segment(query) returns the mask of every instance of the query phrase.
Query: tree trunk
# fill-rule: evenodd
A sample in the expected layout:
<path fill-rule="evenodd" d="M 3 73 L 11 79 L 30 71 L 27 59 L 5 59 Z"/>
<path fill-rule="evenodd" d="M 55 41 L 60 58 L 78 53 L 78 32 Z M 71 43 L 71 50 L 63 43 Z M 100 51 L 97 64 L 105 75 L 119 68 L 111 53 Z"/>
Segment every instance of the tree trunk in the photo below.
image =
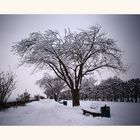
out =
<path fill-rule="evenodd" d="M 54 92 L 54 99 L 57 103 L 58 98 L 56 94 Z"/>
<path fill-rule="evenodd" d="M 135 102 L 138 102 L 138 99 L 139 89 L 137 85 L 135 85 L 135 93 L 134 94 Z"/>
<path fill-rule="evenodd" d="M 76 90 L 71 90 L 72 94 L 72 105 L 75 106 L 79 106 L 80 104 L 79 98 L 80 100 L 79 95 L 79 89 L 74 89 Z"/>
<path fill-rule="evenodd" d="M 135 93 L 134 98 L 135 98 L 135 102 L 137 102 L 138 98 L 137 93 Z"/>
<path fill-rule="evenodd" d="M 127 102 L 130 102 L 130 99 L 128 98 L 130 98 L 128 94 L 127 96 L 127 100 L 126 98 Z"/>

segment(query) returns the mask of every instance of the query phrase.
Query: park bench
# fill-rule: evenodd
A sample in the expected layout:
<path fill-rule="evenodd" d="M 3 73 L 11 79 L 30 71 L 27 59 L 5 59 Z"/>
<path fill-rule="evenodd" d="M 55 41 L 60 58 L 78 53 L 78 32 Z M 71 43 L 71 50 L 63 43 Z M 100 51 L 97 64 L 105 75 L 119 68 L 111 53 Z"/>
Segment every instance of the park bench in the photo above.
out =
<path fill-rule="evenodd" d="M 88 110 L 82 109 L 83 113 L 83 115 L 88 114 L 92 115 L 94 117 L 99 116 L 97 117 L 101 116 L 101 113 L 93 112 L 92 112 Z"/>
<path fill-rule="evenodd" d="M 110 107 L 109 107 L 105 105 L 104 107 L 101 107 L 101 113 L 91 111 L 84 109 L 82 109 L 83 113 L 83 115 L 88 114 L 92 115 L 93 117 L 97 117 L 95 116 L 100 117 L 98 116 L 105 117 L 109 117 L 110 118 L 111 117 L 110 112 Z"/>

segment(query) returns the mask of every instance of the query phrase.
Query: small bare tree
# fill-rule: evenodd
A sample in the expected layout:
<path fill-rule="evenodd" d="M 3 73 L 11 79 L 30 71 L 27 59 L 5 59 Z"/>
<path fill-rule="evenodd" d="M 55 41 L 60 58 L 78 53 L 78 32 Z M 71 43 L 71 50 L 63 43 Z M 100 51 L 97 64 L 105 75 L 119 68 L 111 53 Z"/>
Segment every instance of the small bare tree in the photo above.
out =
<path fill-rule="evenodd" d="M 41 79 L 36 82 L 36 84 L 37 84 L 42 88 L 44 89 L 44 93 L 48 96 L 53 96 L 54 100 L 57 101 L 58 101 L 59 97 L 60 94 L 62 90 L 66 87 L 65 82 L 60 79 L 61 78 L 56 77 L 52 78 L 54 77 L 46 76 L 46 75 Z"/>
<path fill-rule="evenodd" d="M 20 56 L 20 60 L 21 64 L 29 64 L 29 66 L 33 64 L 36 68 L 41 69 L 50 69 L 61 79 L 65 82 L 71 91 L 73 103 L 73 106 L 80 106 L 79 97 L 79 92 L 81 84 L 83 77 L 94 72 L 104 68 L 111 69 L 115 71 L 125 71 L 123 64 L 121 60 L 121 50 L 117 46 L 116 41 L 110 38 L 102 31 L 100 26 L 93 26 L 85 30 L 79 30 L 79 32 L 71 32 L 70 29 L 66 30 L 63 37 L 56 31 L 49 30 L 44 33 L 35 32 L 31 33 L 29 37 L 18 42 L 13 46 L 13 51 Z"/>
<path fill-rule="evenodd" d="M 1 72 L 0 75 L 0 103 L 3 103 L 7 102 L 7 101 L 11 95 L 13 90 L 17 87 L 16 86 L 15 75 L 11 72 L 5 72 L 7 73 Z"/>

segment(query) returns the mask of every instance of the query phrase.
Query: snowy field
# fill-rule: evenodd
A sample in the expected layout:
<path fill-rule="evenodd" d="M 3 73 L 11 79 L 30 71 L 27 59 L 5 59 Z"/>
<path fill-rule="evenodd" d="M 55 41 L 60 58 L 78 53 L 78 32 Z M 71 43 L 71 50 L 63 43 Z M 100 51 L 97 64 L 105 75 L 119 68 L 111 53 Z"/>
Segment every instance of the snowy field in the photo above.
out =
<path fill-rule="evenodd" d="M 68 105 L 66 106 L 63 105 L 53 101 L 53 100 L 46 99 L 46 100 L 37 101 L 35 102 L 29 103 L 25 106 L 16 108 L 11 108 L 0 112 L 0 125 L 67 125 L 65 126 L 72 125 L 76 126 L 79 125 L 140 125 L 140 103 L 123 103 L 115 102 L 117 103 L 111 102 L 105 102 L 85 101 L 81 101 L 81 105 L 78 107 L 72 107 L 71 102 L 72 101 L 68 101 Z M 106 105 L 110 106 L 111 114 L 111 118 L 99 117 L 94 117 L 94 118 L 90 115 L 83 116 L 81 108 L 82 109 L 88 109 L 92 110 L 96 112 L 100 112 L 100 107 Z M 91 107 L 95 109 L 93 109 L 89 108 Z"/>

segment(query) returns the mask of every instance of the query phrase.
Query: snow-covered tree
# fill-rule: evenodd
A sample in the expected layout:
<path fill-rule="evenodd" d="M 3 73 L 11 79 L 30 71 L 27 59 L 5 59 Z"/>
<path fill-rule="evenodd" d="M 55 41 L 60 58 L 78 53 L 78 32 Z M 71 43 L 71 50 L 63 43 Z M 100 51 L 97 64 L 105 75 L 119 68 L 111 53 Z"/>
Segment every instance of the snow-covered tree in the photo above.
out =
<path fill-rule="evenodd" d="M 73 106 L 79 106 L 80 104 L 79 97 L 79 93 L 83 77 L 94 72 L 104 68 L 110 69 L 116 71 L 125 71 L 124 66 L 121 60 L 121 51 L 118 47 L 115 40 L 108 37 L 106 33 L 103 32 L 100 26 L 96 25 L 89 28 L 85 30 L 82 29 L 77 32 L 73 32 L 72 33 L 70 29 L 66 30 L 63 37 L 59 32 L 50 30 L 45 31 L 44 33 L 36 32 L 31 33 L 29 37 L 22 40 L 18 42 L 12 47 L 14 52 L 20 56 L 20 60 L 21 64 L 29 64 L 29 66 L 33 65 L 37 68 L 42 70 L 43 69 L 49 69 L 53 71 L 59 78 L 65 82 L 71 91 L 72 97 Z"/>
<path fill-rule="evenodd" d="M 138 98 L 140 102 L 140 79 L 136 78 L 137 79 L 132 78 L 134 79 L 130 79 L 127 83 L 127 91 L 129 94 L 129 100 L 133 102 L 134 100 L 134 102 L 138 102 Z"/>
<path fill-rule="evenodd" d="M 11 73 L 13 72 L 7 71 L 9 72 L 1 72 L 0 75 L 0 103 L 4 103 L 7 102 L 7 101 L 11 95 L 13 90 L 16 88 L 15 74 Z"/>
<path fill-rule="evenodd" d="M 26 89 L 25 92 L 23 94 L 19 95 L 18 96 L 17 101 L 25 101 L 25 102 L 30 100 L 31 93 L 30 95 Z"/>
<path fill-rule="evenodd" d="M 47 97 L 54 98 L 55 101 L 58 101 L 59 97 L 59 95 L 66 86 L 64 82 L 64 80 L 63 82 L 60 78 L 56 77 L 51 77 L 47 75 L 44 75 L 44 77 L 36 82 L 40 87 L 44 89 L 44 94 L 48 95 L 47 96 Z"/>

